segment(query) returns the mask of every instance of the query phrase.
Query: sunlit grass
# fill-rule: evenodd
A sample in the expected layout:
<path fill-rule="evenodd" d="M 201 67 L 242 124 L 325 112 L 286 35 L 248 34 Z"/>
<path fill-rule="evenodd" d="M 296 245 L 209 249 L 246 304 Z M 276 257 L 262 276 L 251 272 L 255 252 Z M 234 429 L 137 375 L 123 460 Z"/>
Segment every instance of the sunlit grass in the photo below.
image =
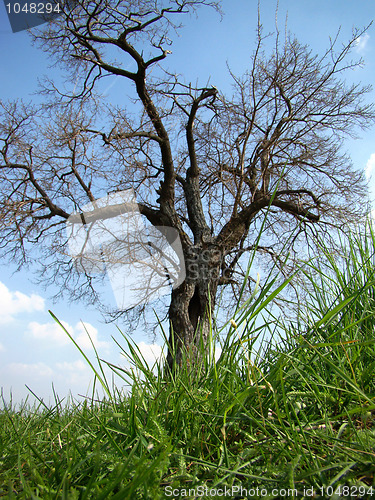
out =
<path fill-rule="evenodd" d="M 267 308 L 287 284 L 268 279 L 249 300 L 238 308 L 232 319 L 219 332 L 212 329 L 209 349 L 203 354 L 204 364 L 193 368 L 185 364 L 178 373 L 165 374 L 163 358 L 153 366 L 147 363 L 137 345 L 125 335 L 119 345 L 132 364 L 132 368 L 110 367 L 131 389 L 127 395 L 112 388 L 105 378 L 106 363 L 97 358 L 97 365 L 92 367 L 107 396 L 100 402 L 92 400 L 63 404 L 56 398 L 55 406 L 14 409 L 8 406 L 0 414 L 0 496 L 7 498 L 147 499 L 178 498 L 170 493 L 174 488 L 191 490 L 190 498 L 200 498 L 198 486 L 214 489 L 227 488 L 263 489 L 269 493 L 261 498 L 283 498 L 275 493 L 283 488 L 290 491 L 289 498 L 312 498 L 304 494 L 313 488 L 317 498 L 350 498 L 350 493 L 366 499 L 375 494 L 375 434 L 373 425 L 375 408 L 375 353 L 374 342 L 375 320 L 375 235 L 369 225 L 366 234 L 352 235 L 342 241 L 343 257 L 334 259 L 328 252 L 324 264 L 309 262 L 299 271 L 305 274 L 309 284 L 297 320 L 290 324 L 266 315 Z M 215 350 L 220 344 L 221 354 L 215 363 Z"/>

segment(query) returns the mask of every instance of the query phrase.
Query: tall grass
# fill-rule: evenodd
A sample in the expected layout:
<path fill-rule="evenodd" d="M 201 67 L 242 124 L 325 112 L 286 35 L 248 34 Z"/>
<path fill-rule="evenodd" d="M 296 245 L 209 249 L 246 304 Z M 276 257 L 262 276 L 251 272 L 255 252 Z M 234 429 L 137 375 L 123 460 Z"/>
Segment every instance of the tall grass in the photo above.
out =
<path fill-rule="evenodd" d="M 375 234 L 369 223 L 365 233 L 349 235 L 342 243 L 342 256 L 334 258 L 322 247 L 325 258 L 322 263 L 308 262 L 299 272 L 304 273 L 307 285 L 296 322 L 288 323 L 267 313 L 267 309 L 287 284 L 268 279 L 251 298 L 239 307 L 231 320 L 219 331 L 212 328 L 209 349 L 203 353 L 204 364 L 193 373 L 187 366 L 165 378 L 162 358 L 153 367 L 147 363 L 137 345 L 125 335 L 119 346 L 132 364 L 132 368 L 110 367 L 131 389 L 127 395 L 110 387 L 105 378 L 105 362 L 97 358 L 97 367 L 92 366 L 107 395 L 101 402 L 90 400 L 63 405 L 58 399 L 53 407 L 23 408 L 16 411 L 9 405 L 0 414 L 0 496 L 6 498 L 83 499 L 223 498 L 219 492 L 237 498 L 313 498 L 366 498 L 375 495 L 375 434 L 373 425 L 375 408 L 375 384 L 373 374 L 375 363 L 374 333 L 375 323 Z M 221 350 L 220 357 L 214 354 L 219 345 Z"/>

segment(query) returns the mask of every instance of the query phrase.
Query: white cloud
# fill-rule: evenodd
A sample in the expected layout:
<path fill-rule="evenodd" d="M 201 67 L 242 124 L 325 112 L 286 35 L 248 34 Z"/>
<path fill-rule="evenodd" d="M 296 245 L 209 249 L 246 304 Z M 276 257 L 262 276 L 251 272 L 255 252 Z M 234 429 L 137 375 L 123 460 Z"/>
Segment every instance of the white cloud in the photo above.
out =
<path fill-rule="evenodd" d="M 52 369 L 46 364 L 42 362 L 37 362 L 39 363 L 34 363 L 30 364 L 26 363 L 11 363 L 7 365 L 7 369 L 12 373 L 18 375 L 26 375 L 28 378 L 33 379 L 41 377 L 51 377 L 54 373 Z"/>
<path fill-rule="evenodd" d="M 375 153 L 372 153 L 366 164 L 365 171 L 365 175 L 367 180 L 369 180 L 373 171 L 375 167 Z"/>
<path fill-rule="evenodd" d="M 71 341 L 68 336 L 62 328 L 56 323 L 52 322 L 43 324 L 38 322 L 30 322 L 26 331 L 26 335 L 38 340 L 47 341 L 47 342 L 56 346 L 61 346 L 69 344 Z M 71 333 L 72 329 L 68 323 L 62 321 L 63 326 Z"/>
<path fill-rule="evenodd" d="M 86 361 L 79 359 L 68 363 L 67 361 L 56 363 L 56 375 L 54 381 L 58 385 L 63 385 L 69 387 L 69 389 L 77 394 L 90 397 L 93 395 L 93 389 L 95 389 L 95 396 L 101 398 L 105 396 L 103 389 L 99 380 L 96 380 L 95 385 L 94 384 L 95 373 Z M 123 384 L 123 380 L 118 379 L 110 368 L 104 365 L 102 365 L 104 376 L 111 389 L 111 384 L 113 381 L 116 388 Z M 103 375 L 100 371 L 101 378 Z M 93 365 L 97 365 L 95 361 Z M 61 390 L 60 394 L 64 394 Z"/>
<path fill-rule="evenodd" d="M 47 400 L 51 397 L 51 385 L 53 384 L 54 388 L 59 396 L 66 397 L 71 390 L 78 394 L 90 393 L 89 389 L 93 382 L 94 374 L 88 365 L 84 360 L 79 359 L 71 362 L 60 362 L 50 366 L 44 362 L 28 363 L 15 362 L 2 366 L 1 375 L 5 375 L 9 385 L 9 392 L 12 393 L 12 384 L 15 388 L 26 385 L 34 391 L 37 396 Z M 29 392 L 26 392 L 21 399 L 25 399 Z"/>
<path fill-rule="evenodd" d="M 8 323 L 15 320 L 15 316 L 24 313 L 30 313 L 44 310 L 44 299 L 40 296 L 35 294 L 27 295 L 19 291 L 11 292 L 4 283 L 0 282 L 0 323 Z"/>
<path fill-rule="evenodd" d="M 4 352 L 6 350 L 4 346 L 0 343 L 0 352 Z"/>
<path fill-rule="evenodd" d="M 26 335 L 54 346 L 64 346 L 72 343 L 72 341 L 60 325 L 54 322 L 46 323 L 30 322 L 26 331 Z M 89 323 L 78 323 L 73 327 L 64 321 L 60 322 L 83 350 L 94 350 L 88 335 L 89 334 L 94 344 L 96 349 L 106 348 L 111 344 L 108 342 L 98 340 L 98 331 L 94 326 Z"/>
<path fill-rule="evenodd" d="M 146 344 L 146 343 L 142 341 L 136 345 L 138 346 L 138 347 L 142 355 L 147 363 L 152 365 L 156 361 L 160 359 L 162 355 L 162 348 L 160 345 L 156 344 Z"/>
<path fill-rule="evenodd" d="M 68 372 L 72 372 L 79 371 L 79 372 L 86 371 L 89 369 L 88 364 L 81 359 L 73 362 L 61 362 L 56 364 L 56 367 L 60 370 Z"/>
<path fill-rule="evenodd" d="M 364 33 L 364 34 L 357 38 L 357 39 L 355 42 L 355 51 L 358 53 L 362 53 L 365 49 L 369 40 L 370 36 L 368 33 Z"/>
<path fill-rule="evenodd" d="M 82 349 L 87 350 L 93 349 L 91 340 L 92 341 L 94 344 L 96 349 L 109 347 L 109 342 L 103 341 L 98 340 L 98 330 L 94 326 L 89 323 L 84 322 L 82 323 L 78 323 L 75 327 L 75 332 L 77 333 L 77 337 L 75 339 L 79 345 Z M 91 341 L 89 337 L 90 335 Z"/>
<path fill-rule="evenodd" d="M 220 357 L 222 352 L 222 348 L 220 346 L 216 345 L 215 348 L 215 359 L 216 363 L 218 361 Z"/>
<path fill-rule="evenodd" d="M 77 361 L 69 362 L 65 361 L 65 362 L 56 363 L 57 375 L 57 380 L 64 380 L 64 384 L 69 384 L 70 388 L 73 386 L 80 386 L 83 390 L 87 390 L 91 382 L 94 377 L 94 372 L 90 368 L 86 362 L 82 360 L 75 360 Z"/>

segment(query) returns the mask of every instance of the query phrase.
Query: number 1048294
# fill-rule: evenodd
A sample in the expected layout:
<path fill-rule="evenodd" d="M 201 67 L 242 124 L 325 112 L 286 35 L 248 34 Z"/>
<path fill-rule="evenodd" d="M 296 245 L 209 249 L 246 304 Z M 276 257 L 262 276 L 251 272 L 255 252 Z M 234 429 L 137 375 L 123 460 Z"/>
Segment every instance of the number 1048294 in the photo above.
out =
<path fill-rule="evenodd" d="M 6 7 L 8 14 L 35 14 L 39 15 L 48 14 L 57 14 L 61 13 L 61 7 L 60 3 L 50 2 L 43 2 L 35 3 L 37 2 L 23 3 L 21 4 L 17 2 L 13 3 L 7 3 Z"/>

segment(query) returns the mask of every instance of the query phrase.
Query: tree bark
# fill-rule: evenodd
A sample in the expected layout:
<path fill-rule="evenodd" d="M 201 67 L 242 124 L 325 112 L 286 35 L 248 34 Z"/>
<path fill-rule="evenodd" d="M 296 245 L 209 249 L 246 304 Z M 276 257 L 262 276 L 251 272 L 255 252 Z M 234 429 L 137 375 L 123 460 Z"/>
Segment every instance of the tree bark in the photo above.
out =
<path fill-rule="evenodd" d="M 215 245 L 205 248 L 192 245 L 188 250 L 185 263 L 186 269 L 186 279 L 180 286 L 172 291 L 171 301 L 169 309 L 170 330 L 169 347 L 167 358 L 167 364 L 170 370 L 181 367 L 185 359 L 189 367 L 193 369 L 203 362 L 202 356 L 207 348 L 215 304 L 215 299 L 220 277 L 221 252 Z"/>

